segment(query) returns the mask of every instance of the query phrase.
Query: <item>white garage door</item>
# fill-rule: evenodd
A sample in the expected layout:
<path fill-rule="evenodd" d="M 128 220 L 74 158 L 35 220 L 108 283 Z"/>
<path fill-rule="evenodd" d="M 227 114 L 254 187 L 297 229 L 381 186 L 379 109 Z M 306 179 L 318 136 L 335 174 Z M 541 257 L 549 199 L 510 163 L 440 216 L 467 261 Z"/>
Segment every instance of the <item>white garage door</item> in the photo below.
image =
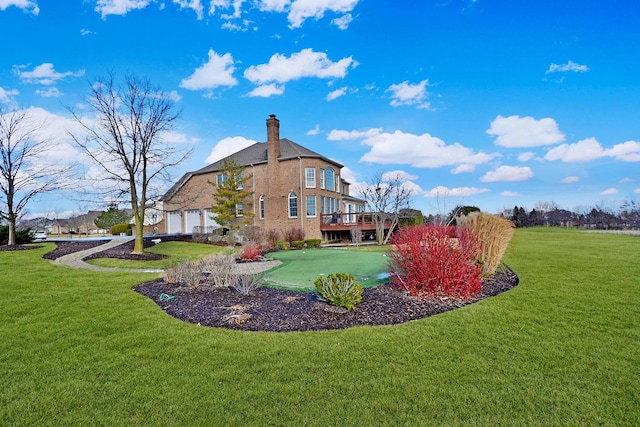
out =
<path fill-rule="evenodd" d="M 181 221 L 182 215 L 180 211 L 173 212 L 167 212 L 167 233 L 171 234 L 182 233 Z"/>
<path fill-rule="evenodd" d="M 189 233 L 189 234 L 194 232 L 194 227 L 199 227 L 196 230 L 196 233 L 201 225 L 200 222 L 200 217 L 201 213 L 200 210 L 187 210 L 185 218 L 185 233 Z"/>
<path fill-rule="evenodd" d="M 205 209 L 205 221 L 204 219 L 205 231 L 208 233 L 216 229 L 220 228 L 220 225 L 212 218 L 217 214 L 213 214 L 210 209 Z"/>

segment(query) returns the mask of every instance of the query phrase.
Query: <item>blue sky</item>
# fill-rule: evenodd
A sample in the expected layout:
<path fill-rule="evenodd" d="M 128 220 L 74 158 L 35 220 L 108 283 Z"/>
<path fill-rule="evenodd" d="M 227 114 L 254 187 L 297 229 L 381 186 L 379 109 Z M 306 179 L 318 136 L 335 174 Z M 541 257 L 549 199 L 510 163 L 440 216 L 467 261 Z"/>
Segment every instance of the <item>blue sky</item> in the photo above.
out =
<path fill-rule="evenodd" d="M 148 79 L 172 95 L 183 112 L 174 132 L 164 138 L 194 148 L 194 154 L 174 172 L 174 178 L 249 144 L 266 139 L 265 119 L 275 113 L 281 121 L 281 135 L 346 165 L 343 176 L 353 183 L 365 182 L 378 172 L 400 172 L 415 190 L 412 206 L 427 213 L 443 213 L 458 204 L 474 205 L 493 213 L 515 205 L 533 208 L 538 202 L 553 201 L 567 210 L 597 205 L 612 206 L 640 196 L 640 3 L 635 0 L 604 1 L 397 0 L 65 0 L 0 0 L 0 103 L 4 109 L 24 108 L 45 119 L 60 148 L 54 158 L 58 163 L 82 158 L 64 131 L 73 128 L 66 107 L 82 110 L 90 82 L 111 70 L 121 75 L 130 72 Z M 31 214 L 98 208 L 57 193 L 39 199 L 28 207 Z"/>

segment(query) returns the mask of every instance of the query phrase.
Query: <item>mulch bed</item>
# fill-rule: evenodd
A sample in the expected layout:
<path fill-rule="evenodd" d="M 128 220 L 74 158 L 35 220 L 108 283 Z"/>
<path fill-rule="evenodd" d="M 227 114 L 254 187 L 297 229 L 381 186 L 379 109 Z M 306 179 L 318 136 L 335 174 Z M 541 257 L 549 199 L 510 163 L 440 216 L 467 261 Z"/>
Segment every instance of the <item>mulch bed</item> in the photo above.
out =
<path fill-rule="evenodd" d="M 424 301 L 408 295 L 405 291 L 385 285 L 364 289 L 362 301 L 349 311 L 318 300 L 317 294 L 263 287 L 246 296 L 231 288 L 214 288 L 203 286 L 197 289 L 167 284 L 163 279 L 137 285 L 134 290 L 150 298 L 170 315 L 183 321 L 205 326 L 248 331 L 268 331 L 279 332 L 342 329 L 360 325 L 392 325 L 423 318 L 458 308 L 507 291 L 518 284 L 519 279 L 513 271 L 506 267 L 483 281 L 483 291 L 474 299 L 469 301 L 440 300 L 436 299 Z M 175 298 L 167 300 L 167 296 Z"/>

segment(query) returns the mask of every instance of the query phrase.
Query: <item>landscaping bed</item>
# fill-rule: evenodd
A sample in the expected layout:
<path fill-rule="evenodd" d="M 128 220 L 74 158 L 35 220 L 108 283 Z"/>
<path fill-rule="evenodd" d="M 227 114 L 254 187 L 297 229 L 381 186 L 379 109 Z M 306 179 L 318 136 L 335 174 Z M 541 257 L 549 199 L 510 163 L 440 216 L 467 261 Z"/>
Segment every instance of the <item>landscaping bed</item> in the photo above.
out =
<path fill-rule="evenodd" d="M 342 329 L 360 325 L 386 325 L 397 324 L 423 318 L 458 308 L 507 291 L 518 284 L 519 278 L 510 268 L 504 267 L 483 281 L 483 289 L 477 297 L 469 301 L 441 300 L 430 299 L 425 302 L 389 285 L 383 285 L 364 289 L 362 301 L 351 310 L 331 306 L 319 300 L 314 292 L 300 292 L 264 287 L 258 289 L 246 296 L 231 288 L 215 288 L 204 286 L 195 290 L 183 285 L 171 285 L 160 279 L 138 285 L 133 290 L 150 298 L 170 315 L 183 321 L 206 326 L 249 331 L 268 331 L 277 332 Z"/>

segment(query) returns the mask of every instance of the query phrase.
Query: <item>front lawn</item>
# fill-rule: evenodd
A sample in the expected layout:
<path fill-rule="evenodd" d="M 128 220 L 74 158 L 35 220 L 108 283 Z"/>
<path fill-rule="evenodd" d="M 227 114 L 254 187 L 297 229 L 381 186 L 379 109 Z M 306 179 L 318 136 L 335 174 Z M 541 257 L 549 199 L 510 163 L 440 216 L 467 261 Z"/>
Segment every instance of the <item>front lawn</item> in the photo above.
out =
<path fill-rule="evenodd" d="M 504 261 L 521 277 L 520 285 L 510 291 L 454 311 L 400 325 L 317 332 L 287 333 L 245 332 L 208 328 L 178 321 L 165 313 L 153 302 L 131 290 L 135 284 L 156 278 L 156 274 L 102 273 L 60 267 L 40 258 L 53 244 L 32 251 L 0 252 L 0 425 L 86 426 L 99 425 L 156 426 L 215 425 L 233 426 L 260 425 L 330 426 L 511 425 L 640 425 L 640 270 L 638 237 L 583 233 L 575 231 L 535 229 L 517 231 Z"/>

